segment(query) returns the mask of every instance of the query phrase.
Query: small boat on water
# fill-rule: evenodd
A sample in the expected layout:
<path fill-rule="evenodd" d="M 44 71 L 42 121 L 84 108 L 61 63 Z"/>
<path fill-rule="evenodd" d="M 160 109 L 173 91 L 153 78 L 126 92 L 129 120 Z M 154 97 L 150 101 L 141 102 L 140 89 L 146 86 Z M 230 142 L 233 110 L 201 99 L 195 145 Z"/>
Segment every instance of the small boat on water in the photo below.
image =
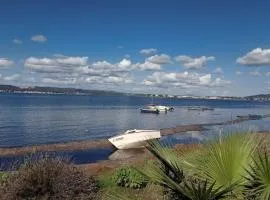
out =
<path fill-rule="evenodd" d="M 158 139 L 162 136 L 161 135 L 159 130 L 139 130 L 136 129 L 132 130 L 128 130 L 125 132 L 121 134 L 115 136 L 108 139 L 116 148 L 121 149 L 140 148 L 145 146 L 146 145 L 146 141 L 154 139 Z"/>
<path fill-rule="evenodd" d="M 195 106 L 191 106 L 193 107 L 188 107 L 188 110 L 204 111 L 208 111 L 206 110 L 212 111 L 215 109 L 211 107 L 207 107 Z"/>
<path fill-rule="evenodd" d="M 142 109 L 141 108 L 141 113 L 146 113 L 159 114 L 160 112 L 158 109 L 146 108 Z"/>
<path fill-rule="evenodd" d="M 151 104 L 146 107 L 149 109 L 157 109 L 161 112 L 173 111 L 175 109 L 172 107 L 159 105 Z"/>
<path fill-rule="evenodd" d="M 263 115 L 249 114 L 247 115 L 238 115 L 237 117 L 241 119 L 254 120 L 258 120 L 263 118 Z"/>

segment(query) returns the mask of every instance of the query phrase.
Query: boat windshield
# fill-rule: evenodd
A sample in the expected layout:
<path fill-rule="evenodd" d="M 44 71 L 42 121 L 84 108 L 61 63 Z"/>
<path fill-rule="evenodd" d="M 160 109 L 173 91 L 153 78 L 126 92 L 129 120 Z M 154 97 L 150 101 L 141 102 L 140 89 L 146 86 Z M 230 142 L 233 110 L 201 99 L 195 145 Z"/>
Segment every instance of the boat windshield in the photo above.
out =
<path fill-rule="evenodd" d="M 125 133 L 125 134 L 134 133 L 136 132 L 136 129 L 132 130 L 127 130 Z"/>

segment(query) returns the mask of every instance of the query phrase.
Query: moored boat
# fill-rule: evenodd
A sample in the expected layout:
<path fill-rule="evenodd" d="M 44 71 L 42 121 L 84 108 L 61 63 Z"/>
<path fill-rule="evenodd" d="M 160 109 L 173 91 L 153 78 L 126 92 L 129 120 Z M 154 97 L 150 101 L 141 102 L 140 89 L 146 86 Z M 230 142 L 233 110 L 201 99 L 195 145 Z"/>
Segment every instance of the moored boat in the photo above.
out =
<path fill-rule="evenodd" d="M 141 113 L 147 113 L 158 114 L 161 112 L 157 109 L 156 109 L 144 108 L 146 109 L 141 109 Z"/>
<path fill-rule="evenodd" d="M 108 139 L 116 148 L 121 149 L 139 148 L 143 147 L 148 143 L 146 143 L 148 140 L 157 139 L 161 137 L 160 131 L 158 130 L 139 130 L 133 129 L 135 130 L 128 130 L 122 134 L 112 137 Z"/>
<path fill-rule="evenodd" d="M 149 109 L 157 109 L 161 112 L 173 111 L 175 109 L 172 107 L 159 105 L 151 104 L 146 107 Z"/>
<path fill-rule="evenodd" d="M 206 110 L 212 111 L 215 109 L 211 107 L 205 107 L 197 106 L 193 106 L 191 107 L 186 108 L 189 110 L 203 111 L 208 111 Z"/>
<path fill-rule="evenodd" d="M 263 118 L 263 115 L 249 114 L 247 115 L 238 115 L 237 117 L 241 119 L 252 120 L 258 120 Z"/>

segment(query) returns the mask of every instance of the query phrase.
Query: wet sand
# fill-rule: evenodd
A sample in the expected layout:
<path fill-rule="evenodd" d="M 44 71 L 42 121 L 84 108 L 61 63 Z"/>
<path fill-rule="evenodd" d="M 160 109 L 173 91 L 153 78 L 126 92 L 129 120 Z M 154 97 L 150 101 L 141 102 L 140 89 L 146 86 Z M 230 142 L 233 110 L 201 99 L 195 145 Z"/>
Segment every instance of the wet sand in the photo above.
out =
<path fill-rule="evenodd" d="M 47 144 L 38 145 L 30 146 L 18 147 L 4 148 L 0 148 L 0 156 L 15 156 L 33 153 L 42 152 L 48 152 L 65 151 L 86 150 L 90 149 L 107 148 L 113 148 L 113 147 L 109 142 L 107 139 L 101 139 L 99 140 L 95 140 L 79 141 L 63 143 Z M 175 127 L 169 128 L 160 129 L 162 137 L 163 136 L 175 134 L 184 133 L 188 131 L 201 131 L 205 130 L 205 127 L 210 126 L 223 125 L 227 125 L 240 123 L 245 121 L 249 121 L 250 119 L 245 118 L 241 118 L 241 119 L 230 120 L 228 121 L 216 123 L 200 124 L 184 125 L 180 125 Z M 270 117 L 270 115 L 264 115 L 263 118 L 265 118 Z"/>

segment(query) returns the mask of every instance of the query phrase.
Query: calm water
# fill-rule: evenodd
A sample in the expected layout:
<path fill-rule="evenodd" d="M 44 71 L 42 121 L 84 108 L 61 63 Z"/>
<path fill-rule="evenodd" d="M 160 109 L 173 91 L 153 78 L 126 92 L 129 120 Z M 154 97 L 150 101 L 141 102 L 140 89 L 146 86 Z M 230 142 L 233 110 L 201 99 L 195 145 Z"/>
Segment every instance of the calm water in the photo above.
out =
<path fill-rule="evenodd" d="M 154 99 L 152 103 L 174 106 L 176 111 L 166 114 L 162 113 L 158 115 L 146 114 L 141 114 L 138 109 L 152 102 L 150 98 L 127 96 L 72 96 L 64 95 L 4 94 L 0 94 L 0 147 L 9 147 L 48 143 L 62 142 L 78 140 L 105 138 L 123 130 L 136 128 L 140 129 L 144 128 L 153 129 L 165 128 L 183 124 L 207 123 L 223 121 L 235 118 L 236 115 L 253 113 L 254 114 L 270 114 L 270 103 L 239 101 L 201 100 L 159 99 Z M 257 130 L 270 130 L 269 119 L 246 122 L 235 128 L 251 128 Z M 198 105 L 211 106 L 216 110 L 203 112 L 189 111 L 185 107 Z M 214 127 L 206 133 L 199 134 L 199 139 L 205 135 L 214 134 L 221 128 L 226 129 L 229 127 Z M 191 136 L 196 139 L 196 135 L 189 134 L 188 137 Z M 177 140 L 178 135 L 171 137 Z M 181 136 L 184 141 L 186 136 Z"/>

